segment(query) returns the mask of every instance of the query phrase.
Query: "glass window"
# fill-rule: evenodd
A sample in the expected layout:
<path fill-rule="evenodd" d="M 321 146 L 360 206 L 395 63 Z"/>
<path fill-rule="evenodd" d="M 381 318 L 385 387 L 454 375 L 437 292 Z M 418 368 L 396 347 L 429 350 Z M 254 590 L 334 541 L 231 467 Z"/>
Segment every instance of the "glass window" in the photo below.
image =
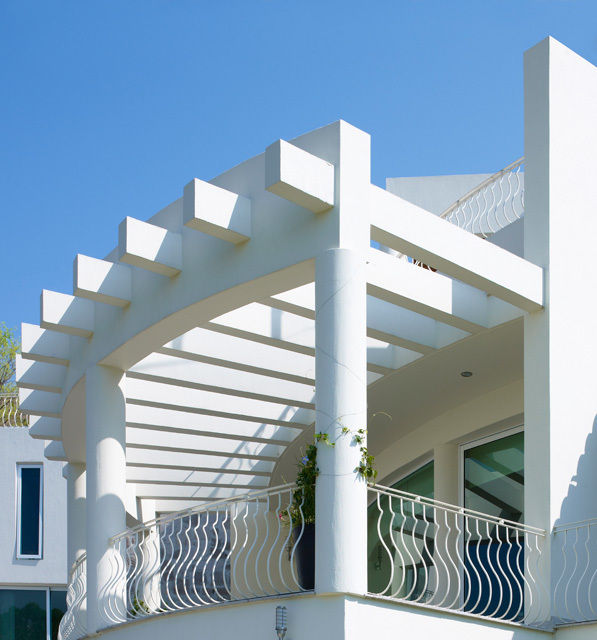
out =
<path fill-rule="evenodd" d="M 392 488 L 402 491 L 422 496 L 428 498 L 433 499 L 434 495 L 434 462 L 431 461 L 426 464 L 393 485 Z"/>
<path fill-rule="evenodd" d="M 17 515 L 18 557 L 26 557 L 39 558 L 42 554 L 42 465 L 19 465 L 17 469 L 17 497 Z"/>
<path fill-rule="evenodd" d="M 51 640 L 58 640 L 58 635 L 59 624 L 67 608 L 66 599 L 66 591 L 62 590 L 50 590 L 50 613 L 51 635 Z"/>
<path fill-rule="evenodd" d="M 0 639 L 5 640 L 46 640 L 46 590 L 30 590 L 0 589 Z"/>
<path fill-rule="evenodd" d="M 524 434 L 523 431 L 464 450 L 464 506 L 473 510 L 516 522 L 523 522 L 524 502 Z"/>
<path fill-rule="evenodd" d="M 403 545 L 409 545 L 416 536 L 412 528 L 415 520 L 424 522 L 421 504 L 415 511 L 408 500 L 401 501 L 398 497 L 391 500 L 383 494 L 368 507 L 368 587 L 371 592 L 381 593 L 399 573 L 405 555 Z M 431 461 L 391 486 L 395 489 L 429 498 L 434 497 L 434 463 Z M 403 591 L 397 597 L 402 597 L 410 591 L 415 579 L 415 571 L 426 571 L 422 564 L 404 569 Z M 392 562 L 388 555 L 388 549 L 394 554 L 394 574 L 392 574 Z M 400 535 L 390 533 L 400 531 Z M 393 535 L 393 541 L 389 538 Z M 419 584 L 423 583 L 419 578 Z"/>

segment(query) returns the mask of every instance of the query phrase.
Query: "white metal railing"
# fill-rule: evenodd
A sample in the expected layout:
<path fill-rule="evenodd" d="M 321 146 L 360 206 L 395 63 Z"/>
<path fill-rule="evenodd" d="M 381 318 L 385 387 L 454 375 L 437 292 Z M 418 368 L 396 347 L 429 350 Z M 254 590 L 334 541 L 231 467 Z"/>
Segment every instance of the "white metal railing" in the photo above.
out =
<path fill-rule="evenodd" d="M 78 640 L 86 635 L 86 556 L 84 553 L 74 564 L 69 574 L 69 581 L 67 589 L 67 610 L 60 622 L 58 636 L 59 640 Z"/>
<path fill-rule="evenodd" d="M 0 394 L 0 427 L 25 427 L 29 426 L 28 416 L 19 410 L 19 399 L 18 394 L 8 393 L 10 394 Z"/>
<path fill-rule="evenodd" d="M 369 593 L 411 603 L 463 612 L 467 614 L 526 624 L 540 624 L 549 618 L 549 601 L 544 582 L 540 577 L 540 563 L 545 531 L 378 485 L 369 487 L 369 533 L 368 537 Z"/>
<path fill-rule="evenodd" d="M 303 515 L 305 493 L 294 485 L 284 485 L 204 505 L 174 514 L 170 514 L 126 531 L 112 539 L 112 572 L 104 590 L 98 596 L 100 613 L 108 626 L 164 612 L 176 611 L 228 601 L 242 600 L 312 590 L 314 566 L 314 523 Z"/>
<path fill-rule="evenodd" d="M 443 212 L 440 217 L 481 237 L 486 238 L 523 216 L 524 212 L 524 174 L 523 170 L 524 156 L 485 180 L 454 203 Z"/>
<path fill-rule="evenodd" d="M 555 582 L 553 600 L 554 621 L 559 624 L 597 620 L 597 517 L 580 522 L 558 525 L 553 529 L 552 552 L 552 573 Z"/>

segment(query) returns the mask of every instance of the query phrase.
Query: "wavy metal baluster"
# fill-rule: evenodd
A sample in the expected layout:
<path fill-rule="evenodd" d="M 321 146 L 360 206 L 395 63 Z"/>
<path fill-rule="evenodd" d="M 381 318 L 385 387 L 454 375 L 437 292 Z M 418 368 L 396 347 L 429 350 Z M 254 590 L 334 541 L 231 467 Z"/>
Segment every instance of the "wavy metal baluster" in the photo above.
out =
<path fill-rule="evenodd" d="M 298 587 L 299 591 L 306 590 L 300 583 L 296 574 L 294 566 L 294 558 L 296 550 L 301 539 L 304 534 L 305 526 L 305 520 L 302 508 L 304 503 L 304 492 L 302 489 L 301 496 L 301 501 L 298 506 L 300 516 L 301 526 L 301 530 L 299 535 L 295 541 L 293 545 L 292 550 L 290 556 L 290 566 L 292 577 Z"/>
<path fill-rule="evenodd" d="M 386 551 L 388 555 L 390 563 L 390 577 L 388 583 L 381 593 L 384 594 L 390 589 L 394 581 L 395 569 L 395 562 L 394 558 L 386 544 L 381 529 L 381 523 L 384 515 L 381 503 L 381 494 L 378 490 L 376 493 L 376 501 L 379 514 L 377 520 L 377 525 L 378 539 Z M 388 523 L 388 535 L 394 548 L 399 555 L 403 566 L 404 562 L 400 551 L 396 543 L 393 529 L 393 525 L 395 518 L 395 513 L 392 506 L 392 496 L 385 496 L 387 500 L 390 517 Z M 397 592 L 401 590 L 404 577 L 403 571 L 401 582 Z"/>
<path fill-rule="evenodd" d="M 267 578 L 275 594 L 280 594 L 280 591 L 276 587 L 272 579 L 271 573 L 272 559 L 272 554 L 275 548 L 276 550 L 280 542 L 281 531 L 282 527 L 281 521 L 282 501 L 282 494 L 280 491 L 277 495 L 277 503 L 274 509 L 276 516 L 277 529 L 274 541 L 269 546 L 269 550 L 266 561 Z"/>
<path fill-rule="evenodd" d="M 409 557 L 413 571 L 413 584 L 410 591 L 404 596 L 405 601 L 410 599 L 416 587 L 416 564 L 413 556 L 412 555 L 404 538 L 404 526 L 406 522 L 407 518 L 404 512 L 404 500 L 400 497 L 400 509 L 401 515 L 403 519 L 400 529 L 401 542 L 406 552 Z M 404 565 L 403 572 L 406 577 L 406 565 Z M 413 527 L 413 533 L 414 531 L 414 525 Z"/>

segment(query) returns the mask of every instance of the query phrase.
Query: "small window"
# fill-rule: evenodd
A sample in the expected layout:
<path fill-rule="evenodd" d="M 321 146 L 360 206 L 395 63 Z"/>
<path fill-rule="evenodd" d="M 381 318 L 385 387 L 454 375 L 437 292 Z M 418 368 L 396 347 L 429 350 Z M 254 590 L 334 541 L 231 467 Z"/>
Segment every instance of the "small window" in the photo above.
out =
<path fill-rule="evenodd" d="M 42 558 L 42 537 L 43 473 L 43 467 L 39 464 L 23 464 L 17 466 L 17 558 Z"/>

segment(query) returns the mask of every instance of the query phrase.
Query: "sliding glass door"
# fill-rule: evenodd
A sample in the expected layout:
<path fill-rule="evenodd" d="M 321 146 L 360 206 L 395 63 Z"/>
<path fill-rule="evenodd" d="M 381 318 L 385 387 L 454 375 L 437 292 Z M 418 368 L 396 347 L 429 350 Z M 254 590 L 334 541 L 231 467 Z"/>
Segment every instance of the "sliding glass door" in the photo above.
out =
<path fill-rule="evenodd" d="M 464 552 L 465 568 L 465 608 L 468 612 L 508 618 L 520 619 L 524 613 L 523 601 L 524 539 L 517 531 L 496 525 L 488 521 L 477 522 L 466 531 Z M 524 436 L 522 429 L 505 436 L 488 439 L 463 447 L 462 457 L 463 505 L 467 508 L 505 520 L 522 523 L 524 514 Z"/>

